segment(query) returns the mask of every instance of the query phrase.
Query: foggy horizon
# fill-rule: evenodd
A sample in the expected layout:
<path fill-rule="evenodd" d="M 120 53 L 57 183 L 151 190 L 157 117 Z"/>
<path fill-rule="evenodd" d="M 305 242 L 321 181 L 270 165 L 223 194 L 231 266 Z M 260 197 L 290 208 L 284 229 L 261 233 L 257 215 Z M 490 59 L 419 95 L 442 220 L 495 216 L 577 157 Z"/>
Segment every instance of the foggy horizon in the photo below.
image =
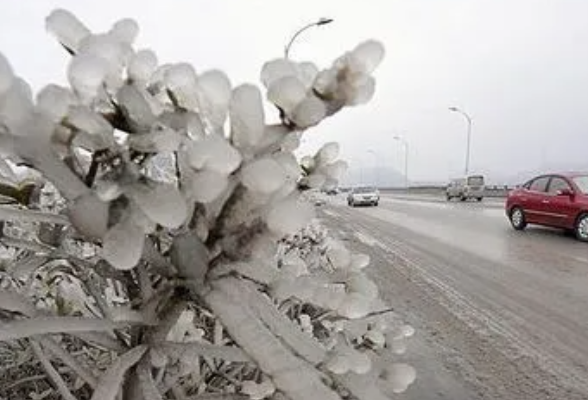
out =
<path fill-rule="evenodd" d="M 157 53 L 161 63 L 184 61 L 192 62 L 198 72 L 214 68 L 225 70 L 233 79 L 233 87 L 246 81 L 260 85 L 259 72 L 264 62 L 282 55 L 285 44 L 297 29 L 321 17 L 334 18 L 334 23 L 305 31 L 292 46 L 291 57 L 297 61 L 311 60 L 324 69 L 342 52 L 369 38 L 380 40 L 386 46 L 386 58 L 375 74 L 377 85 L 374 99 L 307 132 L 299 154 L 313 153 L 325 142 L 336 141 L 341 144 L 341 155 L 354 169 L 357 164 L 373 165 L 375 157 L 379 166 L 404 174 L 404 151 L 394 136 L 400 135 L 410 143 L 409 177 L 412 182 L 443 181 L 464 174 L 467 124 L 463 117 L 447 108 L 458 107 L 472 117 L 470 172 L 485 174 L 489 181 L 513 180 L 532 172 L 574 170 L 588 170 L 588 159 L 585 148 L 588 120 L 588 54 L 585 50 L 588 42 L 588 2 L 580 0 L 528 0 L 480 2 L 457 0 L 374 1 L 363 5 L 348 1 L 300 1 L 296 3 L 228 0 L 220 2 L 206 0 L 175 4 L 144 1 L 84 3 L 76 1 L 34 0 L 25 2 L 7 1 L 0 3 L 0 49 L 11 62 L 16 72 L 32 84 L 35 92 L 48 83 L 64 83 L 68 56 L 44 29 L 44 18 L 56 7 L 68 8 L 93 30 L 102 30 L 118 19 L 131 16 L 141 24 L 137 47 L 147 45 Z M 268 105 L 266 115 L 276 118 L 274 110 Z"/>

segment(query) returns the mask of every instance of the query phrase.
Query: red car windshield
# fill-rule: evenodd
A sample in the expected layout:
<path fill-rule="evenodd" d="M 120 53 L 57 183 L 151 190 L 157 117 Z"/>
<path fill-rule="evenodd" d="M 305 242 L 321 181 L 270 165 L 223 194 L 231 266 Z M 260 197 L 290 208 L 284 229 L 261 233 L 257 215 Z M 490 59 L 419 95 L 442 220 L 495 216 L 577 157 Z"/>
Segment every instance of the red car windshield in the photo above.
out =
<path fill-rule="evenodd" d="M 588 175 L 584 176 L 577 176 L 572 178 L 576 186 L 580 189 L 582 193 L 587 194 L 588 194 Z"/>

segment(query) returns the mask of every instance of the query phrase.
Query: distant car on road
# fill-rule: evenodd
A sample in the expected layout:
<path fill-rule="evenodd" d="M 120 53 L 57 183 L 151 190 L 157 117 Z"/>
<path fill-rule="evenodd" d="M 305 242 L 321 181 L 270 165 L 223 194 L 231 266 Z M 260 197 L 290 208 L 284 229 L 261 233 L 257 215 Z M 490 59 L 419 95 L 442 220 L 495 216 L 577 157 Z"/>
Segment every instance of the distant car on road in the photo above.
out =
<path fill-rule="evenodd" d="M 510 192 L 506 202 L 506 213 L 514 229 L 523 230 L 529 224 L 535 224 L 565 229 L 573 232 L 580 241 L 588 242 L 588 173 L 582 174 L 552 174 L 538 176 L 530 180 L 520 187 Z"/>
<path fill-rule="evenodd" d="M 330 188 L 323 190 L 324 193 L 330 196 L 333 196 L 339 194 L 340 190 L 337 188 Z"/>
<path fill-rule="evenodd" d="M 348 195 L 347 198 L 348 205 L 354 207 L 358 205 L 369 205 L 378 206 L 379 201 L 380 197 L 378 189 L 371 187 L 359 187 L 351 190 Z"/>
<path fill-rule="evenodd" d="M 450 182 L 446 189 L 446 197 L 448 201 L 452 200 L 454 198 L 464 201 L 471 199 L 475 199 L 478 201 L 482 201 L 485 193 L 485 183 L 484 176 L 480 175 L 472 175 L 464 178 L 455 179 Z"/>

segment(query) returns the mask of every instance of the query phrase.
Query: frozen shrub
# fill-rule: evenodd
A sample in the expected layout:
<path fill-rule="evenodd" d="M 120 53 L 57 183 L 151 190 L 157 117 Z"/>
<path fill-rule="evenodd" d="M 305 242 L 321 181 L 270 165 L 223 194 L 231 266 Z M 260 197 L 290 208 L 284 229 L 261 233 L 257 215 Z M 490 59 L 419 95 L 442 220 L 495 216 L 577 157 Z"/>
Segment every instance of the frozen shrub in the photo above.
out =
<path fill-rule="evenodd" d="M 338 146 L 331 142 L 299 165 L 293 153 L 303 132 L 345 107 L 367 102 L 375 92 L 372 73 L 383 57 L 383 47 L 375 41 L 364 42 L 322 71 L 312 63 L 281 59 L 268 62 L 261 72 L 267 98 L 279 109 L 281 125 L 266 125 L 261 90 L 248 84 L 234 88 L 223 72 L 216 70 L 200 72 L 187 63 L 160 65 L 153 50 L 133 48 L 139 25 L 127 18 L 116 22 L 108 32 L 94 34 L 66 10 L 56 10 L 46 19 L 47 28 L 71 56 L 67 71 L 70 88 L 49 84 L 34 98 L 28 85 L 17 76 L 0 53 L 0 172 L 5 180 L 13 182 L 15 164 L 41 176 L 23 198 L 23 188 L 8 185 L 2 193 L 14 201 L 0 209 L 2 254 L 0 274 L 0 330 L 1 354 L 16 354 L 15 359 L 2 359 L 0 398 L 116 399 L 122 391 L 125 399 L 178 399 L 210 394 L 234 394 L 240 398 L 340 399 L 349 395 L 362 400 L 385 399 L 384 390 L 403 391 L 414 379 L 414 371 L 402 363 L 379 371 L 373 362 L 385 345 L 399 350 L 410 329 L 394 327 L 373 283 L 363 272 L 370 260 L 329 239 L 322 227 L 312 223 L 314 208 L 303 199 L 305 190 L 335 185 L 346 164 L 338 159 Z M 20 385 L 32 371 L 39 384 Z"/>

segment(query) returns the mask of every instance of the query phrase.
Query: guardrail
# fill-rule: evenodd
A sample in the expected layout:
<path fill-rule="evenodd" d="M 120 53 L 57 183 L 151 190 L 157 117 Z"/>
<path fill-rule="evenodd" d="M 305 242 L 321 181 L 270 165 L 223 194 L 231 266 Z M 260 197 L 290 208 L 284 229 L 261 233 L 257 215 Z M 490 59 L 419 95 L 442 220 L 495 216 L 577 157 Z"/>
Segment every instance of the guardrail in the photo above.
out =
<path fill-rule="evenodd" d="M 431 186 L 414 186 L 416 187 L 404 188 L 381 188 L 379 189 L 381 193 L 396 193 L 413 194 L 434 195 L 445 196 L 445 187 Z M 495 197 L 499 198 L 506 197 L 509 191 L 513 189 L 512 187 L 504 186 L 499 186 L 491 185 L 486 187 L 484 197 Z"/>

